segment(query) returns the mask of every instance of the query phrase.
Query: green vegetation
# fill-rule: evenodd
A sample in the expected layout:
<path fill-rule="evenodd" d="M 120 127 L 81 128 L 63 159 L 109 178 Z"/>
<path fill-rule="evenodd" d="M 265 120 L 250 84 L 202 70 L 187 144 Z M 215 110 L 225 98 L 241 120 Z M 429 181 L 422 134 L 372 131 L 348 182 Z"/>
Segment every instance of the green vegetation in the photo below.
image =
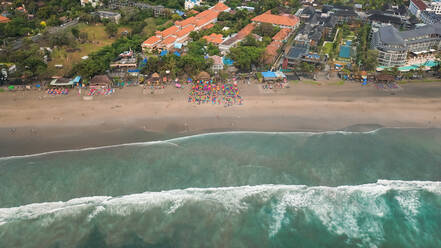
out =
<path fill-rule="evenodd" d="M 253 65 L 257 67 L 262 64 L 264 51 L 265 51 L 265 43 L 256 41 L 252 36 L 248 36 L 238 47 L 231 48 L 228 57 L 234 60 L 234 66 L 238 68 L 241 71 L 251 71 Z"/>
<path fill-rule="evenodd" d="M 67 20 L 82 16 L 88 15 L 93 9 L 89 6 L 81 8 L 80 1 L 61 0 L 32 1 L 34 0 L 15 0 L 11 6 L 6 10 L 13 15 L 9 17 L 12 20 L 8 23 L 0 23 L 0 40 L 12 37 L 20 37 L 39 33 L 46 29 L 46 26 L 57 26 L 61 24 L 63 19 Z M 25 6 L 26 12 L 18 10 L 18 8 Z"/>
<path fill-rule="evenodd" d="M 47 65 L 44 61 L 44 56 L 49 54 L 47 52 L 40 50 L 40 47 L 36 44 L 30 41 L 26 41 L 22 49 L 16 51 L 12 51 L 12 49 L 8 49 L 4 52 L 0 54 L 0 61 L 7 61 L 13 63 L 17 66 L 17 73 L 10 75 L 11 78 L 16 77 L 14 78 L 21 77 L 25 79 L 37 78 L 38 79 L 42 78 L 46 76 Z"/>
<path fill-rule="evenodd" d="M 89 58 L 79 63 L 74 65 L 70 73 L 72 75 L 79 75 L 85 78 L 90 78 L 97 74 L 103 73 L 109 68 L 110 62 L 116 58 L 121 52 L 131 49 L 135 51 L 140 51 L 141 49 L 140 45 L 145 37 L 134 35 L 130 37 L 122 37 L 116 40 L 113 44 L 102 47 L 100 50 L 89 55 Z"/>
<path fill-rule="evenodd" d="M 147 66 L 142 69 L 142 73 L 147 74 L 151 74 L 156 72 L 161 73 L 169 70 L 171 76 L 174 76 L 186 74 L 191 76 L 195 76 L 202 71 L 209 71 L 213 63 L 212 59 L 205 59 L 205 54 L 209 53 L 207 44 L 205 40 L 200 40 L 195 42 L 191 42 L 188 46 L 188 53 L 180 57 L 173 54 L 168 54 L 162 57 L 154 56 L 149 57 L 147 64 Z"/>
<path fill-rule="evenodd" d="M 52 60 L 48 64 L 50 74 L 60 75 L 60 76 L 64 75 L 69 74 L 73 66 L 81 61 L 81 57 L 85 56 L 97 51 L 104 46 L 111 45 L 116 39 L 115 37 L 109 38 L 107 34 L 103 25 L 90 25 L 80 24 L 74 29 L 71 30 L 75 33 L 75 29 L 81 30 L 74 49 L 70 46 L 59 46 L 53 50 L 53 53 L 51 54 Z M 55 69 L 54 65 L 59 64 L 63 65 L 63 69 Z M 120 28 L 119 33 L 120 31 L 127 28 Z M 63 34 L 59 36 L 63 36 Z"/>

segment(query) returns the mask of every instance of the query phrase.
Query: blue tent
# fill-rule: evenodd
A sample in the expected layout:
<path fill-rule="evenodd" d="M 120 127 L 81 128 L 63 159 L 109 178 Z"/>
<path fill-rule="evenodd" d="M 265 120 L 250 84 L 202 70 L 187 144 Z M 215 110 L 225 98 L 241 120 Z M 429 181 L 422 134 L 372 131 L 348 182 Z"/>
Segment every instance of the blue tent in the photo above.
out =
<path fill-rule="evenodd" d="M 161 56 L 165 56 L 169 53 L 168 52 L 167 50 L 162 50 L 164 51 L 161 51 L 160 56 L 163 57 Z"/>
<path fill-rule="evenodd" d="M 176 50 L 173 54 L 179 57 L 182 55 L 178 52 Z"/>
<path fill-rule="evenodd" d="M 345 58 L 349 59 L 351 56 L 351 48 L 348 46 L 342 46 L 344 45 L 340 46 L 340 48 L 339 57 L 344 58 Z"/>
<path fill-rule="evenodd" d="M 275 73 L 270 71 L 266 71 L 268 72 L 263 72 L 261 73 L 264 78 L 275 78 L 277 77 Z"/>
<path fill-rule="evenodd" d="M 140 70 L 138 69 L 129 69 L 128 72 L 131 73 L 136 72 L 140 72 Z"/>

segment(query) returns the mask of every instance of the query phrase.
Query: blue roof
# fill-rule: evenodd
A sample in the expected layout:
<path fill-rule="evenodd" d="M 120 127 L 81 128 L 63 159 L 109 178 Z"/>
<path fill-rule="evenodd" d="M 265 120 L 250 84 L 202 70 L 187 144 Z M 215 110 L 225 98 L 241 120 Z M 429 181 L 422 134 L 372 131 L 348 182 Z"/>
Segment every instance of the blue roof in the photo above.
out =
<path fill-rule="evenodd" d="M 276 74 L 274 72 L 268 71 L 267 72 L 263 72 L 261 73 L 264 78 L 276 78 Z"/>
<path fill-rule="evenodd" d="M 140 70 L 138 69 L 129 69 L 128 72 L 140 72 Z"/>
<path fill-rule="evenodd" d="M 163 50 L 162 52 L 161 50 L 160 56 L 164 56 L 168 54 L 168 51 L 167 50 Z"/>
<path fill-rule="evenodd" d="M 182 55 L 178 52 L 176 50 L 173 54 L 179 57 Z"/>
<path fill-rule="evenodd" d="M 344 58 L 350 58 L 351 56 L 351 48 L 348 46 L 340 46 L 340 48 L 339 57 Z"/>

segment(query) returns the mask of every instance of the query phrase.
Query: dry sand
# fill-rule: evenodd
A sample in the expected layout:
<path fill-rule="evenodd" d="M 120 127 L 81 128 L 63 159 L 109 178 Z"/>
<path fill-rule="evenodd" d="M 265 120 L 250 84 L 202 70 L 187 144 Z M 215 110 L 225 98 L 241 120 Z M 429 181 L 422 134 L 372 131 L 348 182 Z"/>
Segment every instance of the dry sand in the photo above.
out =
<path fill-rule="evenodd" d="M 241 93 L 244 99 L 244 105 L 226 108 L 218 105 L 198 105 L 187 103 L 187 89 L 170 88 L 150 94 L 150 90 L 144 90 L 140 87 L 131 87 L 119 90 L 112 96 L 99 96 L 90 101 L 85 101 L 73 91 L 67 96 L 50 96 L 44 92 L 0 92 L 0 156 L 36 153 L 47 151 L 155 140 L 197 133 L 230 130 L 271 131 L 318 131 L 341 130 L 351 127 L 361 131 L 365 127 L 396 127 L 441 128 L 441 83 L 420 83 L 401 85 L 402 89 L 394 91 L 381 91 L 372 86 L 362 87 L 354 82 L 343 85 L 320 85 L 297 83 L 287 89 L 280 89 L 269 92 L 254 84 L 248 85 L 240 85 Z"/>

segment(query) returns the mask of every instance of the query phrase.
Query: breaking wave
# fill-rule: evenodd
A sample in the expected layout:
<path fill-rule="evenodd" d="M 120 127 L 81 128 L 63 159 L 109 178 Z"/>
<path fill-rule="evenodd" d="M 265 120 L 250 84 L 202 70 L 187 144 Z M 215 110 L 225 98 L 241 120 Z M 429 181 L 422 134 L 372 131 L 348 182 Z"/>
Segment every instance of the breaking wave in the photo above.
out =
<path fill-rule="evenodd" d="M 36 203 L 12 208 L 0 208 L 0 247 L 7 247 L 11 244 L 15 244 L 19 247 L 91 247 L 91 245 L 102 247 L 208 247 L 284 247 L 295 244 L 299 247 L 441 247 L 441 210 L 441 182 L 419 181 L 380 180 L 375 183 L 352 186 L 340 186 L 336 187 L 293 185 L 267 185 L 211 188 L 193 188 L 125 195 L 120 197 L 100 196 L 78 198 L 63 202 Z"/>

